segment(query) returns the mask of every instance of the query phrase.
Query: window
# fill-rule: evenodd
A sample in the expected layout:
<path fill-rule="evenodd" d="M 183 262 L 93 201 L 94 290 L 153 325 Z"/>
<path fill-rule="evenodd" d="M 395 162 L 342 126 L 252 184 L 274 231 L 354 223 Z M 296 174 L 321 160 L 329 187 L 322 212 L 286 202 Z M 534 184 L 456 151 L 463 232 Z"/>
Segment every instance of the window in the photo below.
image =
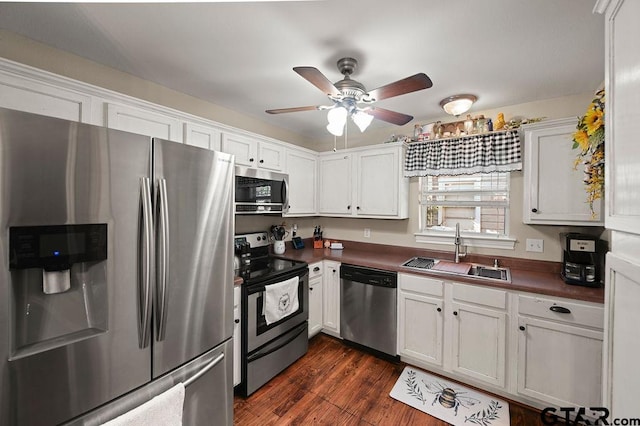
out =
<path fill-rule="evenodd" d="M 419 182 L 420 200 L 420 230 L 417 241 L 440 243 L 449 243 L 458 222 L 465 244 L 473 246 L 492 247 L 499 248 L 495 241 L 502 239 L 507 243 L 503 248 L 513 248 L 514 240 L 508 237 L 509 184 L 509 172 L 493 172 L 454 176 L 431 176 L 421 177 Z"/>

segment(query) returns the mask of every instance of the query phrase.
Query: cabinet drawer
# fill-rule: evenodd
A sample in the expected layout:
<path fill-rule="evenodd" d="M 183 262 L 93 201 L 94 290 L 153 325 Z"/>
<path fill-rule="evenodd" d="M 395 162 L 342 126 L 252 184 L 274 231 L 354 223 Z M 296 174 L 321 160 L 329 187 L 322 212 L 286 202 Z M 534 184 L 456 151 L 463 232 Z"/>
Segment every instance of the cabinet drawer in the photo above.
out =
<path fill-rule="evenodd" d="M 584 326 L 603 329 L 604 315 L 604 308 L 600 306 L 591 305 L 567 301 L 563 299 L 549 299 L 541 297 L 520 295 L 518 297 L 518 313 L 521 315 L 527 315 Z"/>
<path fill-rule="evenodd" d="M 401 290 L 410 291 L 416 293 L 442 297 L 444 293 L 443 288 L 443 282 L 439 280 L 411 274 L 399 274 L 399 285 Z"/>
<path fill-rule="evenodd" d="M 487 306 L 505 310 L 507 307 L 507 291 L 478 286 L 473 286 L 454 283 L 452 293 L 453 299 L 470 303 Z"/>
<path fill-rule="evenodd" d="M 317 263 L 310 264 L 308 265 L 309 273 L 309 279 L 313 278 L 317 276 L 322 276 L 322 262 L 315 262 Z"/>

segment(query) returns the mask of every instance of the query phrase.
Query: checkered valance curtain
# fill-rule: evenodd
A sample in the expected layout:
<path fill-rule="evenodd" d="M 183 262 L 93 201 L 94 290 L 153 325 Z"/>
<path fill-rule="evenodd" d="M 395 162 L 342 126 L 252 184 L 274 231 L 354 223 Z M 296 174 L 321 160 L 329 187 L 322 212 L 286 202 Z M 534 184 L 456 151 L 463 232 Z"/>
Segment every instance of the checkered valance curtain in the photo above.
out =
<path fill-rule="evenodd" d="M 520 138 L 517 129 L 503 132 L 498 132 L 454 138 L 423 141 L 410 143 L 407 152 L 405 160 L 405 177 L 418 176 L 459 175 L 503 171 L 522 170 Z"/>

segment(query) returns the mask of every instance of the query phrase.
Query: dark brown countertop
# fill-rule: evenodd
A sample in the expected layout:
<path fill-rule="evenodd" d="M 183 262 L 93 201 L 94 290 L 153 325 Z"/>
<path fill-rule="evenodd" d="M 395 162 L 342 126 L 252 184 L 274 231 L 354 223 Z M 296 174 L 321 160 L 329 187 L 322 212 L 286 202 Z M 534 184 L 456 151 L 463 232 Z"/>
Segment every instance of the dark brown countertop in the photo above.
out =
<path fill-rule="evenodd" d="M 427 276 L 441 279 L 505 289 L 600 303 L 604 303 L 604 287 L 594 288 L 566 284 L 560 277 L 561 262 L 534 261 L 523 259 L 503 257 L 497 257 L 500 266 L 509 267 L 511 271 L 511 283 L 507 283 L 466 276 L 453 275 L 427 271 L 422 271 L 400 266 L 411 257 L 417 256 L 432 257 L 442 259 L 448 259 L 452 257 L 452 253 L 423 250 L 414 248 L 354 242 L 342 242 L 345 248 L 341 250 L 321 249 L 313 249 L 310 241 L 305 241 L 305 248 L 300 250 L 293 249 L 289 242 L 284 254 L 279 257 L 311 263 L 327 260 L 393 271 Z M 469 255 L 464 261 L 477 263 L 492 264 L 495 257 Z"/>

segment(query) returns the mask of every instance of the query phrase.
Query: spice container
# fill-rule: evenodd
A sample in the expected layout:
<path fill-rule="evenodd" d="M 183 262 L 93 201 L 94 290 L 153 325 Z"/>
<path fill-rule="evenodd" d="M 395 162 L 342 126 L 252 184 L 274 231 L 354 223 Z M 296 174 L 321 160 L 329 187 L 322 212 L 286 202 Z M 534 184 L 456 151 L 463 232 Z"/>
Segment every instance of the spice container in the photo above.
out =
<path fill-rule="evenodd" d="M 464 131 L 466 134 L 467 135 L 471 135 L 474 131 L 474 122 L 470 115 L 468 113 L 467 118 L 464 122 Z"/>

